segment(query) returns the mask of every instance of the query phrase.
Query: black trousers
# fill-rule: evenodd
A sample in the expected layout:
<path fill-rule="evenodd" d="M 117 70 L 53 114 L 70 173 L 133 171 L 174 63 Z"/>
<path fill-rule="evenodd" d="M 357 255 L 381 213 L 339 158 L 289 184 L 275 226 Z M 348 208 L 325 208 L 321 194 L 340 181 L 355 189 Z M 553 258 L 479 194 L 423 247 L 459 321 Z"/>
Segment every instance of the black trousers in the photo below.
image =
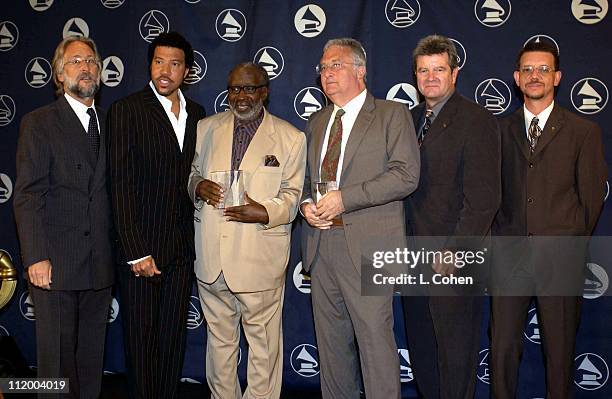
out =
<path fill-rule="evenodd" d="M 143 277 L 135 277 L 128 266 L 119 266 L 118 274 L 120 293 L 120 307 L 122 315 L 128 384 L 131 398 L 138 399 L 160 398 L 169 399 L 176 398 L 183 365 L 185 344 L 187 309 L 193 281 L 193 262 L 181 261 L 163 268 L 161 275 L 149 278 Z"/>
<path fill-rule="evenodd" d="M 406 333 L 411 361 L 418 389 L 422 397 L 428 399 L 470 399 L 474 397 L 480 338 L 480 327 L 482 316 L 483 298 L 478 296 L 404 296 L 402 300 L 406 329 Z"/>
<path fill-rule="evenodd" d="M 96 398 L 100 395 L 103 366 L 105 335 L 111 299 L 111 287 L 99 290 L 64 291 L 60 290 L 44 290 L 29 284 L 29 293 L 34 303 L 36 322 L 36 334 L 38 377 L 68 378 L 70 394 L 48 394 L 40 395 L 41 398 Z"/>

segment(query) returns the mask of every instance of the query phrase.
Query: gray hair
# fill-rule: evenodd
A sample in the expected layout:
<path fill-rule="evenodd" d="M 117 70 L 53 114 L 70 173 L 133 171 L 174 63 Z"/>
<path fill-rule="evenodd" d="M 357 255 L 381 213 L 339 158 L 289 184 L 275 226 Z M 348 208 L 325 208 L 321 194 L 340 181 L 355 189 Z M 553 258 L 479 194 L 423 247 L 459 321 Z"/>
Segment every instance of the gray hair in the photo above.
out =
<path fill-rule="evenodd" d="M 59 81 L 58 76 L 63 72 L 64 66 L 64 59 L 63 59 L 65 51 L 69 44 L 76 42 L 82 42 L 91 48 L 94 53 L 98 69 L 101 73 L 102 67 L 101 60 L 95 42 L 91 39 L 87 37 L 75 36 L 69 36 L 61 41 L 58 45 L 54 53 L 52 64 L 53 78 L 56 88 L 56 95 L 60 96 L 64 94 L 64 90 L 63 83 Z"/>
<path fill-rule="evenodd" d="M 458 67 L 458 55 L 455 44 L 447 37 L 439 35 L 429 35 L 429 36 L 422 38 L 417 45 L 413 52 L 413 68 L 416 72 L 416 63 L 417 57 L 442 54 L 447 53 L 449 65 L 452 71 L 453 70 Z"/>
<path fill-rule="evenodd" d="M 362 66 L 366 67 L 367 59 L 366 51 L 363 46 L 358 40 L 351 38 L 336 38 L 328 41 L 325 45 L 323 49 L 324 52 L 328 50 L 331 47 L 335 46 L 347 48 L 350 50 L 353 62 L 356 66 Z M 366 76 L 364 73 L 364 82 Z"/>

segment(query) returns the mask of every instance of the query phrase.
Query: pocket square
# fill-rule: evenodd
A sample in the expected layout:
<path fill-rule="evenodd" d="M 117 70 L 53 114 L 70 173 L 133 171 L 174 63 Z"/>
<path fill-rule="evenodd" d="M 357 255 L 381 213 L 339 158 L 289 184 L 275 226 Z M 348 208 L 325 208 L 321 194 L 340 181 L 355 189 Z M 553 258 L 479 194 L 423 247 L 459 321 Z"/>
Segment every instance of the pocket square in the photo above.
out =
<path fill-rule="evenodd" d="M 264 164 L 265 166 L 274 167 L 279 167 L 280 165 L 280 164 L 275 156 L 276 155 L 266 155 L 265 158 Z"/>

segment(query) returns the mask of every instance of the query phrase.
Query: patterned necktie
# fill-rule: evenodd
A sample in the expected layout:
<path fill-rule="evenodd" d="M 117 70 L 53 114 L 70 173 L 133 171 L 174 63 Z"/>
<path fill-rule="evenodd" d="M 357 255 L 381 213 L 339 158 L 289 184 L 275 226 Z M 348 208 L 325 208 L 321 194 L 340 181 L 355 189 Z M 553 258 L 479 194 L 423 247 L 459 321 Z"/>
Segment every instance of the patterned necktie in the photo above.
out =
<path fill-rule="evenodd" d="M 87 132 L 87 138 L 89 143 L 90 149 L 97 158 L 99 152 L 100 142 L 100 136 L 97 121 L 95 110 L 92 108 L 88 108 L 87 113 L 90 117 L 89 124 Z"/>
<path fill-rule="evenodd" d="M 537 145 L 539 138 L 541 135 L 542 131 L 538 124 L 539 120 L 536 116 L 531 121 L 528 131 L 530 146 L 531 152 L 535 152 L 534 151 Z"/>
<path fill-rule="evenodd" d="M 342 123 L 341 118 L 346 112 L 342 109 L 338 109 L 335 115 L 334 121 L 331 127 L 328 142 L 327 149 L 321 167 L 321 181 L 336 181 L 337 171 L 341 150 L 342 138 Z"/>
<path fill-rule="evenodd" d="M 434 114 L 432 109 L 427 109 L 425 115 L 425 121 L 421 129 L 421 133 L 418 138 L 418 142 L 419 146 L 421 146 L 428 131 L 431 126 L 432 122 L 432 118 Z"/>

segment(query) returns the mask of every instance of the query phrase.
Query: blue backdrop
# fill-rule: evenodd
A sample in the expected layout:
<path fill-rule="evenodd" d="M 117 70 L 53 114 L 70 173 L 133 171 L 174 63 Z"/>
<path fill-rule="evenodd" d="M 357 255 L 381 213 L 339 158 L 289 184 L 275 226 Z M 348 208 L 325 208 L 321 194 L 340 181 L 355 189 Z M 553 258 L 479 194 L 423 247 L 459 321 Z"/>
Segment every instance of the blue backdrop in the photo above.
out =
<path fill-rule="evenodd" d="M 419 38 L 432 33 L 447 35 L 456 42 L 460 53 L 459 91 L 499 116 L 507 115 L 521 105 L 511 78 L 517 51 L 529 40 L 550 40 L 560 49 L 562 78 L 556 99 L 560 104 L 602 125 L 609 164 L 612 157 L 612 135 L 604 129 L 612 124 L 607 86 L 612 80 L 610 41 L 612 34 L 608 1 L 450 0 L 443 1 L 393 0 L 248 1 L 232 0 L 4 0 L 0 6 L 0 248 L 6 250 L 21 271 L 11 200 L 15 174 L 15 155 L 19 121 L 24 114 L 54 100 L 50 66 L 53 50 L 61 38 L 74 33 L 94 38 L 104 59 L 99 103 L 104 106 L 144 86 L 148 80 L 146 56 L 148 42 L 162 31 L 175 30 L 183 33 L 196 49 L 195 64 L 187 80 L 187 95 L 205 106 L 209 114 L 226 110 L 227 104 L 225 91 L 227 71 L 238 61 L 252 60 L 263 64 L 271 79 L 270 111 L 303 129 L 308 115 L 326 105 L 314 69 L 327 39 L 348 35 L 362 41 L 368 53 L 368 87 L 373 94 L 413 106 L 418 102 L 413 80 L 411 52 Z M 604 257 L 591 260 L 576 354 L 575 392 L 578 398 L 612 398 L 609 364 L 612 359 L 612 300 L 602 295 L 610 284 L 606 270 L 611 259 Z M 298 249 L 295 238 L 287 276 L 284 322 L 285 356 L 284 383 L 290 388 L 318 391 L 318 359 L 311 314 L 309 279 L 302 276 Z M 0 334 L 14 335 L 29 364 L 35 367 L 34 323 L 35 313 L 24 282 L 20 280 L 14 300 L 0 312 Z M 521 398 L 543 398 L 545 393 L 538 321 L 532 308 L 525 330 L 525 352 L 521 372 Z M 187 352 L 183 376 L 193 382 L 204 382 L 205 325 L 195 289 L 190 306 Z M 124 371 L 119 308 L 114 299 L 109 315 L 105 371 L 114 373 Z M 416 396 L 399 304 L 396 300 L 396 329 L 405 398 Z M 489 381 L 487 323 L 484 319 L 477 388 L 479 397 L 487 397 Z M 611 204 L 607 202 L 596 233 L 609 236 L 612 231 Z M 243 344 L 240 372 L 244 382 L 246 348 Z"/>

